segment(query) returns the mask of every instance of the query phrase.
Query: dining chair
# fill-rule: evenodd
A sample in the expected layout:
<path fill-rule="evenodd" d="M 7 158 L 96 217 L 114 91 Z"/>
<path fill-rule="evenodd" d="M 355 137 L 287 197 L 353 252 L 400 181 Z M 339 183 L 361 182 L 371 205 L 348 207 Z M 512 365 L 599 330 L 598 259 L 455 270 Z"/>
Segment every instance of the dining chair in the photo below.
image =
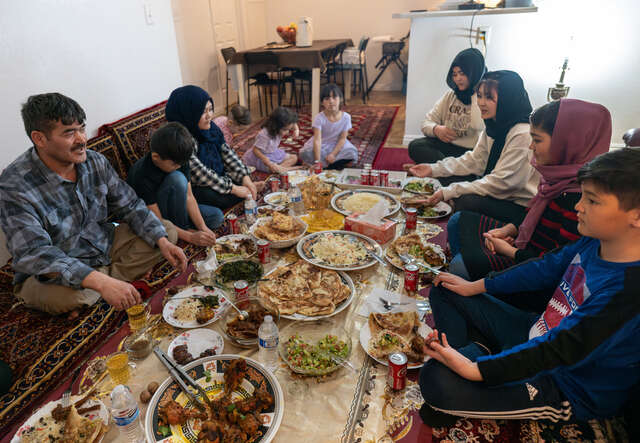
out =
<path fill-rule="evenodd" d="M 275 53 L 268 51 L 269 52 L 245 53 L 245 60 L 249 76 L 253 81 L 249 83 L 249 97 L 251 86 L 256 86 L 258 90 L 258 95 L 261 115 L 267 114 L 269 110 L 274 108 L 273 97 L 273 88 L 275 85 L 277 92 L 277 99 L 278 107 L 281 103 L 282 87 L 283 83 L 290 82 L 289 78 L 280 70 L 278 57 Z M 264 88 L 265 106 L 265 113 L 262 112 L 262 101 L 260 97 L 260 87 Z"/>
<path fill-rule="evenodd" d="M 368 94 L 368 80 L 366 60 L 366 49 L 370 38 L 365 36 L 360 39 L 357 49 L 357 60 L 352 60 L 348 59 L 345 63 L 343 63 L 341 68 L 343 71 L 350 70 L 353 72 L 352 81 L 352 90 L 356 91 L 359 82 L 359 87 L 362 92 L 362 98 L 364 103 L 367 104 Z"/>

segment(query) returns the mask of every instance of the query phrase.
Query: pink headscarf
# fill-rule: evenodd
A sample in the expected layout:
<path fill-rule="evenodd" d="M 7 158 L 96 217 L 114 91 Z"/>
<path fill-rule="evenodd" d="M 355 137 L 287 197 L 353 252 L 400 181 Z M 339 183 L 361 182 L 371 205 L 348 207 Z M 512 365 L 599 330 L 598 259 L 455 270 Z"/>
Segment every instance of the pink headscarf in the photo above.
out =
<path fill-rule="evenodd" d="M 574 99 L 561 99 L 558 114 L 552 136 L 550 152 L 552 157 L 552 165 L 537 165 L 534 157 L 530 160 L 533 167 L 539 171 L 542 176 L 538 188 L 538 193 L 530 200 L 528 213 L 519 228 L 519 233 L 515 242 L 517 248 L 524 249 L 528 243 L 545 209 L 550 201 L 565 192 L 580 192 L 580 187 L 577 182 L 577 173 L 580 167 L 597 156 L 609 150 L 612 131 L 611 117 L 609 111 L 602 105 Z"/>

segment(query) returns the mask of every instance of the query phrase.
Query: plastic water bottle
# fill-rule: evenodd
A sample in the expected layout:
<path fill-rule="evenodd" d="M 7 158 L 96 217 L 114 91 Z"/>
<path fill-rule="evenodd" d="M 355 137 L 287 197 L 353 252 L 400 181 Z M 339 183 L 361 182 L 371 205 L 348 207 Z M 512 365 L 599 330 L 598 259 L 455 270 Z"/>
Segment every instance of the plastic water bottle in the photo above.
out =
<path fill-rule="evenodd" d="M 258 334 L 259 338 L 259 361 L 269 370 L 273 372 L 277 367 L 278 361 L 277 349 L 279 340 L 279 333 L 277 325 L 273 321 L 272 316 L 267 315 L 259 328 Z"/>
<path fill-rule="evenodd" d="M 304 204 L 302 200 L 302 193 L 297 185 L 291 185 L 288 193 L 288 197 L 291 204 L 291 208 L 295 215 L 300 215 L 304 213 Z"/>
<path fill-rule="evenodd" d="M 127 440 L 134 443 L 145 443 L 145 439 L 143 430 L 141 426 L 139 407 L 129 388 L 124 385 L 117 385 L 110 394 L 111 402 L 111 414 L 121 434 L 126 436 Z"/>
<path fill-rule="evenodd" d="M 250 226 L 256 221 L 257 213 L 257 205 L 255 200 L 251 196 L 245 200 L 244 206 L 244 210 L 246 223 Z"/>

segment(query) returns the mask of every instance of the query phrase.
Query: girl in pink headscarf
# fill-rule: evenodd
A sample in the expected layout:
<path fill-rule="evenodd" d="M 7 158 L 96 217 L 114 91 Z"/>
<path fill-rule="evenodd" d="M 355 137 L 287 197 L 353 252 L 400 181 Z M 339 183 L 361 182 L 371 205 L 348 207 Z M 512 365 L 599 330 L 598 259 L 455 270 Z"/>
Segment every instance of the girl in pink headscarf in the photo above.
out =
<path fill-rule="evenodd" d="M 526 217 L 518 228 L 512 223 L 506 224 L 486 216 L 463 211 L 450 222 L 450 243 L 454 257 L 451 268 L 452 272 L 471 279 L 483 278 L 488 272 L 501 270 L 528 259 L 540 256 L 548 251 L 577 240 L 580 236 L 577 230 L 577 217 L 574 207 L 580 197 L 580 188 L 576 180 L 577 171 L 582 165 L 609 150 L 612 126 L 610 113 L 604 106 L 575 99 L 565 99 L 549 103 L 535 110 L 530 117 L 531 148 L 533 152 L 531 163 L 541 175 L 537 193 L 529 202 Z"/>

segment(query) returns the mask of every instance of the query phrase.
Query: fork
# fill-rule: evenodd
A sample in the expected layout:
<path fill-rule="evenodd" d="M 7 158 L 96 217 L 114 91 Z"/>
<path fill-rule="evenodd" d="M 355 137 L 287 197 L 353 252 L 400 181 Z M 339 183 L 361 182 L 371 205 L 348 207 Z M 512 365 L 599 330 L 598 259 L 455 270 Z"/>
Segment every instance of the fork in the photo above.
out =
<path fill-rule="evenodd" d="M 379 297 L 379 299 L 382 303 L 384 308 L 387 310 L 390 310 L 394 307 L 392 306 L 407 305 L 411 303 L 403 302 L 390 302 L 387 300 L 381 297 Z"/>
<path fill-rule="evenodd" d="M 62 407 L 65 408 L 69 407 L 70 405 L 70 400 L 71 388 L 70 388 L 65 391 L 64 392 L 62 396 Z"/>
<path fill-rule="evenodd" d="M 433 274 L 436 275 L 440 274 L 440 271 L 412 257 L 407 254 L 398 254 L 402 261 L 408 264 L 409 263 L 414 263 L 426 269 Z"/>

